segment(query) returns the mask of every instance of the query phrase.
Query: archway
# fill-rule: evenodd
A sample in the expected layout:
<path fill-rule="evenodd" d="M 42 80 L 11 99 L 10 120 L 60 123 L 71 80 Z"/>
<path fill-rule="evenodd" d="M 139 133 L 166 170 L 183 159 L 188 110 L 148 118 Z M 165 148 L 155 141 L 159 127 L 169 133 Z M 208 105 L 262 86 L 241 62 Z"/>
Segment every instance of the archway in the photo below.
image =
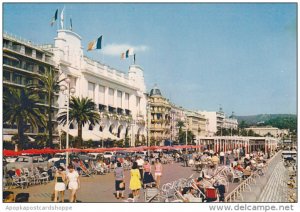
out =
<path fill-rule="evenodd" d="M 121 133 L 123 128 L 123 125 L 120 125 L 118 128 L 117 137 L 120 138 L 121 137 Z"/>

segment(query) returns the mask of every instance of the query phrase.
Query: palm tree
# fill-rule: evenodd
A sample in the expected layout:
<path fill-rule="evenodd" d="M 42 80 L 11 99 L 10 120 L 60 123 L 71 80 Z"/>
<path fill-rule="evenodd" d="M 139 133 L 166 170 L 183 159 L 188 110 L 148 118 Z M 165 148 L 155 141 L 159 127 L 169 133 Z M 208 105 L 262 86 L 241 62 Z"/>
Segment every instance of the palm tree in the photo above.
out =
<path fill-rule="evenodd" d="M 60 88 L 60 83 L 65 79 L 59 80 L 59 75 L 56 74 L 54 70 L 50 66 L 50 68 L 49 72 L 45 72 L 45 74 L 39 76 L 38 79 L 41 83 L 42 81 L 42 87 L 39 83 L 39 85 L 28 85 L 28 88 L 32 89 L 38 92 L 39 93 L 43 92 L 42 93 L 46 94 L 47 102 L 48 103 L 47 110 L 47 128 L 48 134 L 47 145 L 51 148 L 53 148 L 53 132 L 52 117 L 53 109 L 52 104 L 54 100 L 54 96 L 58 93 Z"/>
<path fill-rule="evenodd" d="M 179 127 L 179 132 L 182 132 L 182 127 L 185 126 L 184 122 L 182 121 L 178 121 L 177 123 L 177 127 Z"/>
<path fill-rule="evenodd" d="M 38 105 L 39 101 L 39 97 L 35 94 L 26 89 L 5 89 L 3 98 L 4 108 L 3 121 L 11 124 L 12 125 L 16 124 L 18 132 L 18 141 L 17 141 L 19 149 L 23 149 L 25 145 L 25 136 L 24 134 L 27 129 L 28 122 L 32 127 L 44 126 L 45 122 L 44 117 L 40 110 L 41 106 Z"/>
<path fill-rule="evenodd" d="M 95 110 L 95 103 L 90 99 L 86 97 L 81 99 L 78 97 L 72 97 L 70 101 L 70 106 L 69 104 L 70 109 L 69 114 L 69 122 L 76 122 L 78 126 L 78 131 L 79 145 L 76 146 L 82 146 L 82 129 L 84 125 L 88 123 L 89 124 L 93 126 L 100 121 L 100 115 Z M 67 111 L 64 111 L 59 114 L 57 119 L 59 123 L 65 125 L 67 122 Z"/>

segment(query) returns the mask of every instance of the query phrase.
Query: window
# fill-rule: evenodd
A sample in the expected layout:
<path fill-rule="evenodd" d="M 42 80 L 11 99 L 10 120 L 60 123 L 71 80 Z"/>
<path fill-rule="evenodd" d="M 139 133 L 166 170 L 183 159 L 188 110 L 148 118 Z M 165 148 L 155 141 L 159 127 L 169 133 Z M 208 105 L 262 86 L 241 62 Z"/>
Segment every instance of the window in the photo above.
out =
<path fill-rule="evenodd" d="M 99 86 L 99 103 L 101 104 L 105 104 L 105 87 L 100 85 Z"/>
<path fill-rule="evenodd" d="M 8 71 L 4 70 L 3 75 L 4 82 L 5 81 L 10 81 L 10 76 L 12 74 Z"/>
<path fill-rule="evenodd" d="M 110 88 L 109 87 L 109 91 L 108 96 L 109 94 L 108 99 L 108 104 L 112 106 L 114 106 L 114 89 Z"/>
<path fill-rule="evenodd" d="M 88 82 L 88 98 L 92 99 L 94 102 L 95 98 L 93 97 L 95 97 L 94 93 L 94 89 L 95 85 L 94 83 Z"/>
<path fill-rule="evenodd" d="M 28 48 L 29 47 L 25 47 L 25 54 L 31 56 L 32 56 L 32 49 Z"/>
<path fill-rule="evenodd" d="M 17 84 L 22 84 L 22 75 L 15 73 L 13 75 L 13 82 Z"/>
<path fill-rule="evenodd" d="M 122 92 L 121 91 L 117 91 L 117 107 L 120 108 L 122 107 Z"/>
<path fill-rule="evenodd" d="M 41 66 L 39 66 L 39 74 L 44 75 L 45 73 L 45 67 Z"/>
<path fill-rule="evenodd" d="M 41 52 L 37 51 L 36 54 L 36 58 L 41 60 L 43 55 Z"/>

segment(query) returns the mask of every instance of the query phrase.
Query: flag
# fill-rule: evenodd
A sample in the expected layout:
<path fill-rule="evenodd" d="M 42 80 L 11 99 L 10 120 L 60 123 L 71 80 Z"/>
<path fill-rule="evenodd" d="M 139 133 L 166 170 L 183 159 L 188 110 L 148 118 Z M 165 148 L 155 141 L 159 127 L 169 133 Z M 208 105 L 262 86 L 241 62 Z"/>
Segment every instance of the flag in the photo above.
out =
<path fill-rule="evenodd" d="M 125 53 L 123 53 L 125 52 L 121 53 L 121 59 L 125 59 Z"/>
<path fill-rule="evenodd" d="M 72 30 L 72 18 L 70 18 L 70 30 Z"/>
<path fill-rule="evenodd" d="M 96 49 L 101 49 L 102 47 L 102 34 L 97 40 L 91 41 L 92 42 L 88 43 L 88 46 L 87 51 L 90 51 Z"/>
<path fill-rule="evenodd" d="M 136 54 L 134 54 L 134 65 L 136 61 Z"/>
<path fill-rule="evenodd" d="M 134 54 L 133 48 L 129 48 L 126 52 L 126 58 L 130 57 L 128 56 L 133 56 Z"/>
<path fill-rule="evenodd" d="M 97 41 L 96 48 L 97 49 L 101 49 L 102 45 L 102 34 L 98 39 Z"/>
<path fill-rule="evenodd" d="M 61 20 L 61 27 L 63 30 L 64 26 L 64 9 L 65 9 L 64 7 L 61 13 L 61 18 L 60 16 Z"/>
<path fill-rule="evenodd" d="M 51 26 L 53 26 L 53 25 L 57 19 L 58 13 L 58 9 L 57 9 L 54 16 L 51 21 Z"/>

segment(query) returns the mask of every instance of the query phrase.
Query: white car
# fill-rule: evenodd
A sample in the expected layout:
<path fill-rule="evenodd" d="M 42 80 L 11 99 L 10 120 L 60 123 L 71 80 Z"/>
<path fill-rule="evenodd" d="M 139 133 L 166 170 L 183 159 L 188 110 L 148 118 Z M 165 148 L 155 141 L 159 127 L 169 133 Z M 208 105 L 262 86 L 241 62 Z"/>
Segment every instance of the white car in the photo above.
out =
<path fill-rule="evenodd" d="M 114 152 L 104 152 L 103 156 L 105 157 L 103 158 L 109 158 L 110 160 L 113 155 L 114 157 Z"/>
<path fill-rule="evenodd" d="M 6 162 L 11 163 L 16 161 L 17 157 L 6 157 Z"/>
<path fill-rule="evenodd" d="M 49 159 L 48 162 L 49 163 L 56 163 L 54 162 L 61 160 L 59 159 L 64 159 L 66 157 L 66 153 L 56 153 L 53 158 Z"/>

